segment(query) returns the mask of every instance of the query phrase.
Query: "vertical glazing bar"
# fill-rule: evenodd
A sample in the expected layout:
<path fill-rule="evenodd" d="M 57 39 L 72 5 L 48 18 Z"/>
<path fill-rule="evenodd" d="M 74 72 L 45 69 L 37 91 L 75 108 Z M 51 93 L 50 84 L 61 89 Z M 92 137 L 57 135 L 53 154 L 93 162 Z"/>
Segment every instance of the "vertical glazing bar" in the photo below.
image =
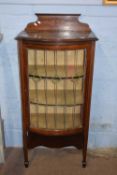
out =
<path fill-rule="evenodd" d="M 76 110 L 75 112 L 76 104 L 76 94 L 77 96 L 76 92 L 76 80 L 73 80 L 73 89 L 74 101 L 73 114 L 73 128 L 75 125 L 75 120 Z M 78 98 L 79 97 L 77 97 L 77 98 Z"/>
<path fill-rule="evenodd" d="M 65 102 L 64 111 L 64 130 L 66 127 L 66 119 L 67 115 L 66 117 L 67 113 L 67 99 L 66 95 L 67 87 L 67 82 L 65 78 L 64 81 L 64 98 Z M 67 51 L 64 51 L 64 65 L 65 77 L 67 77 Z"/>
<path fill-rule="evenodd" d="M 47 94 L 47 79 L 44 79 L 44 84 L 45 98 L 46 103 L 45 110 L 45 122 L 46 128 L 48 127 L 47 118 L 48 108 L 47 104 L 48 106 L 48 101 L 47 97 L 48 99 Z M 48 51 L 44 50 L 44 64 L 45 74 L 47 78 L 47 52 Z"/>
<path fill-rule="evenodd" d="M 83 66 L 82 64 L 83 67 L 84 75 L 82 79 L 82 86 L 83 100 L 84 100 L 84 84 L 86 73 L 86 56 L 87 52 L 86 54 L 86 49 L 84 49 L 83 54 Z M 81 116 L 80 114 L 81 118 L 81 122 L 83 120 L 82 115 L 83 117 L 83 113 L 84 109 L 83 111 L 84 107 L 84 103 L 83 101 L 83 105 L 81 107 Z"/>
<path fill-rule="evenodd" d="M 82 78 L 82 89 L 81 89 L 84 96 L 84 82 L 86 74 L 86 49 L 84 49 L 83 52 L 83 61 L 82 65 L 83 69 L 83 74 L 84 76 Z M 80 57 L 77 58 L 80 59 Z"/>
<path fill-rule="evenodd" d="M 73 87 L 74 101 L 73 113 L 72 117 L 73 115 L 73 128 L 75 125 L 75 120 L 76 116 L 75 118 L 76 114 L 76 94 L 77 96 L 76 92 L 76 81 L 74 78 L 73 83 Z M 74 65 L 75 71 L 75 75 L 77 75 L 77 70 L 78 72 L 77 68 L 78 70 L 78 59 L 77 61 L 78 57 L 78 50 L 75 50 L 74 53 L 75 54 L 74 57 Z M 77 97 L 77 98 L 78 98 L 79 97 Z"/>
<path fill-rule="evenodd" d="M 78 50 L 74 50 L 74 55 L 75 53 L 74 58 L 74 65 L 75 71 L 75 75 L 77 75 L 77 70 L 78 72 L 77 68 L 78 70 L 78 63 L 77 65 L 78 59 L 77 61 L 78 57 L 77 59 L 78 55 Z"/>
<path fill-rule="evenodd" d="M 83 54 L 83 70 L 86 71 L 86 56 L 87 52 L 86 54 L 86 49 L 84 49 Z M 86 73 L 85 71 L 84 73 Z"/>
<path fill-rule="evenodd" d="M 54 111 L 54 115 L 55 129 L 57 124 L 56 123 L 57 107 L 57 80 L 54 80 L 54 94 L 55 102 Z M 55 75 L 55 79 L 58 75 L 57 74 L 57 52 L 55 49 L 54 54 L 54 63 Z"/>
<path fill-rule="evenodd" d="M 35 94 L 36 98 L 35 96 L 36 99 L 36 102 L 38 103 L 39 96 L 38 89 L 38 80 L 36 78 L 34 79 L 36 91 Z M 37 67 L 37 52 L 38 51 L 34 50 L 34 65 L 36 73 L 37 76 L 37 70 L 38 72 Z M 39 116 L 40 118 L 39 113 L 39 109 L 38 105 L 36 105 L 36 119 L 37 129 L 39 126 Z"/>

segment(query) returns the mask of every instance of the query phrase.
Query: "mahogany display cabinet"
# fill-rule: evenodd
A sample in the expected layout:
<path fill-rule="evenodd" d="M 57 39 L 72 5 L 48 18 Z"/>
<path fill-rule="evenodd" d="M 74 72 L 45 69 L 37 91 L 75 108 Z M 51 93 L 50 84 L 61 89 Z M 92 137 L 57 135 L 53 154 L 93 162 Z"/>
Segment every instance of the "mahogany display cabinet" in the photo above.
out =
<path fill-rule="evenodd" d="M 19 61 L 20 73 L 21 94 L 22 110 L 23 139 L 24 161 L 25 167 L 28 167 L 29 163 L 28 158 L 28 150 L 41 145 L 49 147 L 55 147 L 74 146 L 82 149 L 83 155 L 82 166 L 86 167 L 86 159 L 88 135 L 89 125 L 90 109 L 92 85 L 93 71 L 94 60 L 95 44 L 97 38 L 91 30 L 88 24 L 83 23 L 79 21 L 79 14 L 36 14 L 37 18 L 37 21 L 28 24 L 24 30 L 16 38 L 18 42 Z"/>

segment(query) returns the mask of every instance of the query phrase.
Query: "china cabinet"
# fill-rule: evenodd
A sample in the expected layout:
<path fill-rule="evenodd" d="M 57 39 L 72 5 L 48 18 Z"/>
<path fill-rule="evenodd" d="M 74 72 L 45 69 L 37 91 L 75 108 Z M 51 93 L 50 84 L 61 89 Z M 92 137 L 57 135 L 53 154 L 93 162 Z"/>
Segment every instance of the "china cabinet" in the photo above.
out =
<path fill-rule="evenodd" d="M 79 21 L 79 14 L 36 14 L 37 18 L 37 21 L 28 24 L 24 30 L 16 38 L 18 42 L 19 59 L 21 92 L 22 112 L 23 138 L 24 160 L 25 165 L 27 168 L 29 163 L 28 158 L 28 150 L 40 145 L 43 145 L 49 147 L 57 147 L 70 146 L 72 145 L 83 150 L 83 157 L 82 164 L 84 168 L 86 165 L 86 159 L 88 135 L 90 111 L 92 85 L 93 69 L 94 62 L 95 42 L 97 38 L 91 30 L 88 24 L 83 23 Z"/>

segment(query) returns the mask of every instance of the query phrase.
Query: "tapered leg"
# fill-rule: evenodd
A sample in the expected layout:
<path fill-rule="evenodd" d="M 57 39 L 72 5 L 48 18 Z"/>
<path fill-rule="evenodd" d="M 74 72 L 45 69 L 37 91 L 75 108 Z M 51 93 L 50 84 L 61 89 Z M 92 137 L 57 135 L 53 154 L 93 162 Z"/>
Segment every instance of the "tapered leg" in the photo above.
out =
<path fill-rule="evenodd" d="M 28 138 L 27 133 L 28 132 L 24 131 L 23 136 L 23 145 L 24 159 L 24 164 L 26 168 L 29 166 L 28 155 Z"/>
<path fill-rule="evenodd" d="M 83 150 L 83 154 L 82 167 L 85 168 L 87 164 L 86 159 L 87 152 L 87 148 L 84 146 Z"/>
<path fill-rule="evenodd" d="M 83 139 L 83 154 L 82 167 L 85 168 L 87 164 L 86 160 L 87 154 L 87 143 L 88 137 L 86 133 L 85 132 Z"/>
<path fill-rule="evenodd" d="M 18 41 L 19 54 L 19 58 L 20 72 L 19 71 L 20 77 L 21 95 L 22 117 L 23 133 L 23 145 L 24 159 L 24 163 L 25 167 L 28 167 L 29 164 L 28 159 L 28 145 L 27 147 L 28 139 L 28 135 L 29 119 L 30 118 L 29 111 L 29 104 L 28 85 L 27 81 L 28 83 L 28 65 L 27 54 L 27 50 L 23 42 L 23 41 L 19 40 L 21 41 Z"/>
<path fill-rule="evenodd" d="M 25 168 L 28 168 L 29 164 L 29 161 L 26 161 L 24 162 Z"/>
<path fill-rule="evenodd" d="M 28 155 L 28 149 L 25 147 L 23 148 L 24 152 L 24 164 L 26 168 L 29 166 Z"/>
<path fill-rule="evenodd" d="M 86 165 L 86 160 L 84 161 L 82 161 L 82 167 L 85 168 L 87 164 Z"/>

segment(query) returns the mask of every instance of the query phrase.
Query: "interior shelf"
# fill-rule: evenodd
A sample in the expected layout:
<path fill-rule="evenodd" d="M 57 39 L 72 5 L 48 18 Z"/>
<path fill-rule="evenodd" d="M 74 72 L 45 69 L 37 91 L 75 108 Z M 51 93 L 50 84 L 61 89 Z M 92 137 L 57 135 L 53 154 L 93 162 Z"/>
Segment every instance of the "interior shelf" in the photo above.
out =
<path fill-rule="evenodd" d="M 74 105 L 78 105 L 83 104 L 83 94 L 82 90 L 74 90 L 76 91 L 70 90 L 66 90 L 68 91 L 62 90 L 56 90 L 58 91 L 50 90 L 30 90 L 29 93 L 30 96 L 30 100 L 31 102 L 45 105 L 67 105 L 65 106 Z"/>
<path fill-rule="evenodd" d="M 30 65 L 29 68 L 29 74 L 31 77 L 35 76 L 33 77 L 47 78 L 51 78 L 49 79 L 54 78 L 75 78 L 82 77 L 84 74 L 84 70 L 83 66 L 76 66 L 72 65 L 66 66 L 56 66 L 56 67 L 49 65 L 45 66 L 43 65 L 33 66 L 35 65 Z"/>
<path fill-rule="evenodd" d="M 55 114 L 51 113 L 53 114 L 31 114 L 30 117 L 30 127 L 33 128 L 38 128 L 36 129 L 40 128 L 54 130 L 63 130 L 67 129 L 82 128 L 82 125 L 81 118 L 80 114 L 65 114 L 67 115 L 63 114 Z"/>

